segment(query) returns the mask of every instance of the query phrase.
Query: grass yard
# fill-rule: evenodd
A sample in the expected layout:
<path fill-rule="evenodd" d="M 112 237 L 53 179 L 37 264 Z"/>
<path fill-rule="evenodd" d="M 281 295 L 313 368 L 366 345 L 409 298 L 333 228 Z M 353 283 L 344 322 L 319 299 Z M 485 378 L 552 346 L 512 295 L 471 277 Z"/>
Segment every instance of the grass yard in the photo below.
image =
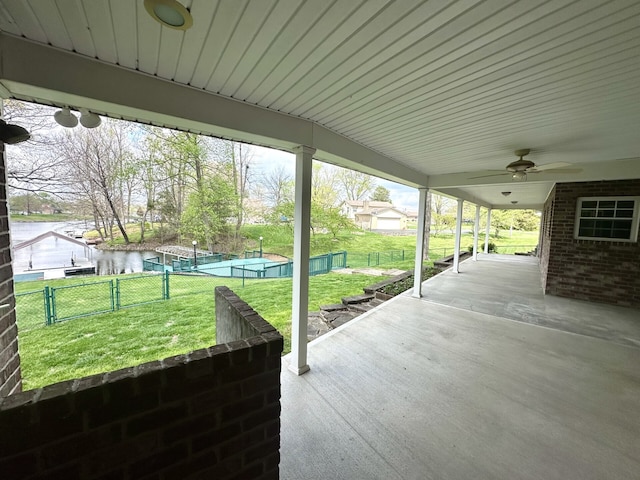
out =
<path fill-rule="evenodd" d="M 416 235 L 396 236 L 386 235 L 365 231 L 354 232 L 343 232 L 334 238 L 328 234 L 316 234 L 311 236 L 311 255 L 319 255 L 329 252 L 346 251 L 350 253 L 365 253 L 398 250 L 415 251 Z M 248 225 L 243 228 L 243 234 L 248 240 L 247 248 L 258 248 L 260 235 L 263 237 L 263 251 L 270 253 L 275 253 L 291 257 L 293 253 L 293 233 L 290 227 L 286 226 L 262 225 Z M 500 237 L 490 236 L 490 241 L 498 245 L 498 253 L 513 253 L 511 246 L 535 246 L 538 242 L 538 231 L 530 232 L 515 231 L 511 234 L 504 232 Z M 441 234 L 430 238 L 430 252 L 436 256 L 443 256 L 453 253 L 454 241 L 454 234 Z M 460 248 L 465 249 L 473 244 L 473 234 L 467 233 L 462 235 Z M 484 245 L 484 232 L 480 232 L 479 244 Z"/>
<path fill-rule="evenodd" d="M 192 279 L 180 277 L 184 284 L 172 283 L 172 299 L 124 309 L 115 312 L 73 319 L 45 327 L 40 294 L 39 301 L 25 303 L 28 309 L 18 308 L 19 345 L 25 389 L 31 389 L 65 380 L 127 367 L 209 346 L 215 344 L 215 305 L 213 291 L 215 285 L 227 285 L 279 330 L 285 338 L 285 350 L 290 351 L 292 279 L 254 280 L 242 287 L 240 279 L 207 279 L 207 288 L 195 294 L 186 294 L 193 289 Z M 331 273 L 310 278 L 310 310 L 317 310 L 320 305 L 339 302 L 341 297 L 361 293 L 363 288 L 381 278 L 355 274 L 349 275 Z M 74 279 L 16 284 L 17 291 L 33 291 L 42 286 L 81 281 Z"/>

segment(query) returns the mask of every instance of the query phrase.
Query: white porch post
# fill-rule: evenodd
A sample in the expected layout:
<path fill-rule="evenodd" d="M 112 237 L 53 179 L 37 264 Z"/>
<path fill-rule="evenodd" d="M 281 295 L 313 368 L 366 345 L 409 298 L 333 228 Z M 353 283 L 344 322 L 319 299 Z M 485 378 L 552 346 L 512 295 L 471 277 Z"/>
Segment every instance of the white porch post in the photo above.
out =
<path fill-rule="evenodd" d="M 490 225 L 491 215 L 491 208 L 488 208 L 487 213 L 486 229 L 485 236 L 484 253 L 487 254 L 489 253 L 489 245 L 490 229 L 491 223 Z"/>
<path fill-rule="evenodd" d="M 307 363 L 307 333 L 308 311 L 309 269 L 310 235 L 311 189 L 312 175 L 312 159 L 315 149 L 305 146 L 298 146 L 294 151 L 296 155 L 294 225 L 293 289 L 292 294 L 292 362 L 288 368 L 299 376 L 310 369 Z"/>
<path fill-rule="evenodd" d="M 473 251 L 473 260 L 477 262 L 478 246 L 479 231 L 480 221 L 480 205 L 476 205 L 475 218 L 474 230 Z"/>
<path fill-rule="evenodd" d="M 454 252 L 453 263 L 453 268 L 452 268 L 455 273 L 459 273 L 459 257 L 461 238 L 462 220 L 463 210 L 463 206 L 464 200 L 459 198 L 457 201 L 458 202 L 457 207 L 456 227 L 455 240 Z"/>
<path fill-rule="evenodd" d="M 414 286 L 412 296 L 417 298 L 421 298 L 422 269 L 424 250 L 424 244 L 426 208 L 426 204 L 428 189 L 426 188 L 419 188 L 419 193 L 417 233 L 414 272 Z"/>

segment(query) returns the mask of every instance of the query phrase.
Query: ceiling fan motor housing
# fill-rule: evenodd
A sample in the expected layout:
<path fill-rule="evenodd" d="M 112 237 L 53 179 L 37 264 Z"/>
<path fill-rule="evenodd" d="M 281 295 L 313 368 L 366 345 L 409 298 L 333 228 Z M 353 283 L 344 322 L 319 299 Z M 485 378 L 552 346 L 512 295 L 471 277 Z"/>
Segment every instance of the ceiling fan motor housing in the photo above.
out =
<path fill-rule="evenodd" d="M 528 160 L 525 160 L 521 158 L 520 159 L 511 163 L 506 167 L 507 171 L 512 172 L 523 172 L 531 168 L 535 167 L 535 163 Z"/>

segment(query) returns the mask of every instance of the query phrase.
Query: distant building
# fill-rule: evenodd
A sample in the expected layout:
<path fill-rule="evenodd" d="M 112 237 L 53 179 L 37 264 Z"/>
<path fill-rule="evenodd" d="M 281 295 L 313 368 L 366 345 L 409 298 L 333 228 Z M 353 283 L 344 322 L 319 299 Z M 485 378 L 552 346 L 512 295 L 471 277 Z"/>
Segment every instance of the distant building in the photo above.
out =
<path fill-rule="evenodd" d="M 342 213 L 353 222 L 358 227 L 365 230 L 405 230 L 407 227 L 407 217 L 405 213 L 397 209 L 389 202 L 361 200 L 350 200 L 344 202 L 341 208 Z"/>

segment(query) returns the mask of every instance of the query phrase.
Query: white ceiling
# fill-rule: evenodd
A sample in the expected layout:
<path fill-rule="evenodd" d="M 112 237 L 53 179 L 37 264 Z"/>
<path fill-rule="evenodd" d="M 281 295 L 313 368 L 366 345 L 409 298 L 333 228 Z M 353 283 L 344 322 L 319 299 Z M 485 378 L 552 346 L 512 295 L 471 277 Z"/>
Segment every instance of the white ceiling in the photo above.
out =
<path fill-rule="evenodd" d="M 304 136 L 306 125 L 314 125 L 309 136 L 321 158 L 413 185 L 427 185 L 486 205 L 509 206 L 517 194 L 519 205 L 540 206 L 555 181 L 640 177 L 640 3 L 636 0 L 526 0 L 518 1 L 496 0 L 363 0 L 183 0 L 195 19 L 187 33 L 162 27 L 147 15 L 141 0 L 1 0 L 0 9 L 1 42 L 12 47 L 4 49 L 1 81 L 6 95 L 60 105 L 89 106 L 101 113 L 232 137 L 288 149 Z M 213 112 L 160 115 L 174 106 L 142 104 L 142 99 L 92 92 L 86 82 L 104 89 L 127 89 L 121 69 L 140 72 L 147 81 L 160 79 L 192 87 L 200 92 L 237 100 L 221 119 Z M 517 148 L 531 148 L 529 159 L 538 164 L 568 162 L 581 169 L 581 174 L 531 174 L 526 182 L 512 183 L 509 176 L 469 179 L 505 169 Z M 291 117 L 288 124 L 270 120 L 272 131 L 260 126 L 244 134 L 242 125 L 251 123 L 264 109 Z M 19 37 L 74 53 L 75 63 L 47 48 L 27 46 Z M 48 70 L 38 70 L 49 57 L 58 59 Z M 507 199 L 501 195 L 505 182 L 514 193 Z M 18 49 L 25 53 L 14 61 L 10 57 Z M 31 51 L 44 60 L 29 62 Z M 63 72 L 69 82 L 55 80 Z M 148 87 L 134 93 L 143 98 Z M 171 101 L 163 96 L 154 102 Z"/>

